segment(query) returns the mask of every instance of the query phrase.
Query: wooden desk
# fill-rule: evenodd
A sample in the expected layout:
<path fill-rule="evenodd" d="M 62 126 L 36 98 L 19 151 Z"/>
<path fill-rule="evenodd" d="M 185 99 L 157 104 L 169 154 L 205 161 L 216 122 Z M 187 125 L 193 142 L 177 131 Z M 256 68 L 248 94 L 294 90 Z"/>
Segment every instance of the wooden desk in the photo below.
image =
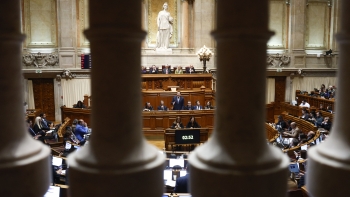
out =
<path fill-rule="evenodd" d="M 165 147 L 167 151 L 169 151 L 173 150 L 175 143 L 175 131 L 180 129 L 172 129 L 168 128 L 167 130 L 166 128 L 164 135 Z M 208 133 L 209 129 L 207 128 L 199 128 L 200 130 L 200 144 L 206 142 L 208 139 Z M 181 144 L 183 150 L 179 150 L 182 151 L 190 151 L 190 149 L 196 145 L 200 145 L 198 144 Z M 188 129 L 182 129 L 185 130 L 190 130 Z"/>

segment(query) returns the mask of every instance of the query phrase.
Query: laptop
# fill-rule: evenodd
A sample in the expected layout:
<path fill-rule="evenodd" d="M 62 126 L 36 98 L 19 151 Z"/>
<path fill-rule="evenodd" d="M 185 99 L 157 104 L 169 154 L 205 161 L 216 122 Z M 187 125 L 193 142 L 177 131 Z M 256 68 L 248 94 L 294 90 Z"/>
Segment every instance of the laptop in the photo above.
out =
<path fill-rule="evenodd" d="M 289 166 L 290 173 L 291 172 L 295 174 L 299 174 L 299 172 L 300 172 L 298 163 L 291 163 Z"/>
<path fill-rule="evenodd" d="M 63 159 L 58 157 L 52 157 L 52 165 L 55 166 L 62 166 Z"/>

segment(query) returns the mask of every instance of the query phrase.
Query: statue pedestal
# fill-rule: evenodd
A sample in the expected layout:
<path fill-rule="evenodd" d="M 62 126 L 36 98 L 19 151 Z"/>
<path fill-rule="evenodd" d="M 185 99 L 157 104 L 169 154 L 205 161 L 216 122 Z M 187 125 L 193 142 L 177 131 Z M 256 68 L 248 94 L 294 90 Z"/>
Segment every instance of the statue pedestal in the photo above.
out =
<path fill-rule="evenodd" d="M 172 49 L 170 48 L 156 48 L 155 51 L 157 54 L 172 54 Z"/>

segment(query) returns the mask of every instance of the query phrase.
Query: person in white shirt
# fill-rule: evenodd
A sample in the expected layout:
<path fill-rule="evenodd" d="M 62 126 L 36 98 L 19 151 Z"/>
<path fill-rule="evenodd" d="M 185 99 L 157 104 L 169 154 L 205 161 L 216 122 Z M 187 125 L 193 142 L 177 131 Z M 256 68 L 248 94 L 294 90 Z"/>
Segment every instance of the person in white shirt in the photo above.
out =
<path fill-rule="evenodd" d="M 310 108 L 310 104 L 303 100 L 301 104 L 300 103 L 299 107 L 303 107 Z"/>

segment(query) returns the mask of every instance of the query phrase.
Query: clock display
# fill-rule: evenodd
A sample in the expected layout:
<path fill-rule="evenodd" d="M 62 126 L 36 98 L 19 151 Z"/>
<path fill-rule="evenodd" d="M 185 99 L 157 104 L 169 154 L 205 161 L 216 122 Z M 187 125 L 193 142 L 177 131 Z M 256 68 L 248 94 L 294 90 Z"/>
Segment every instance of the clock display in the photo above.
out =
<path fill-rule="evenodd" d="M 175 143 L 178 144 L 191 144 L 200 143 L 200 130 L 198 129 L 179 129 L 175 130 Z"/>

